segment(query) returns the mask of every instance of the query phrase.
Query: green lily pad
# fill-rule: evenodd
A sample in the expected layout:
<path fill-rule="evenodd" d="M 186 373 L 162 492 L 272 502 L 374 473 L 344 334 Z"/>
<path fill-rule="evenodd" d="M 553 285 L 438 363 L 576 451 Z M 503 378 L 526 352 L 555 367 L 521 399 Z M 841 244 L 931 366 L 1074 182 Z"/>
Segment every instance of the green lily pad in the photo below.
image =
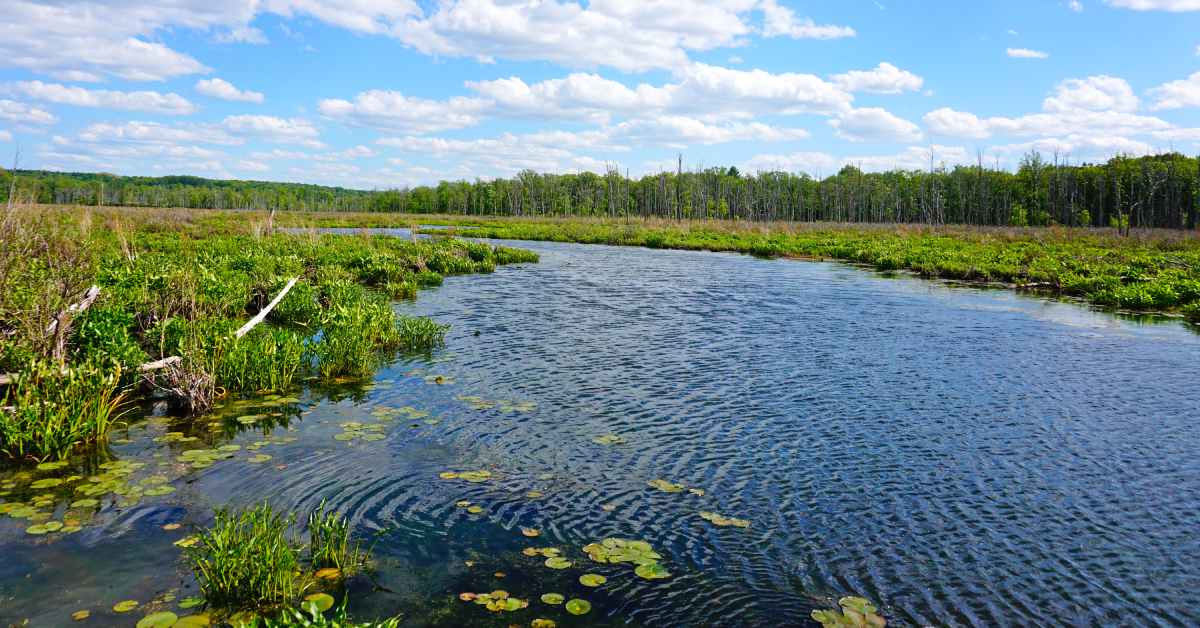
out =
<path fill-rule="evenodd" d="M 472 505 L 467 508 L 467 512 L 471 514 L 479 514 L 483 512 L 483 508 L 477 505 Z"/>
<path fill-rule="evenodd" d="M 607 583 L 607 578 L 600 574 L 589 574 L 580 575 L 579 581 L 582 585 L 590 587 L 597 587 Z"/>
<path fill-rule="evenodd" d="M 592 438 L 592 442 L 601 445 L 610 446 L 624 444 L 627 442 L 625 438 L 621 436 L 613 434 L 606 434 Z"/>
<path fill-rule="evenodd" d="M 205 614 L 199 614 L 182 617 L 176 622 L 172 628 L 205 628 L 212 625 L 211 619 Z"/>
<path fill-rule="evenodd" d="M 272 459 L 272 456 L 267 454 L 258 454 L 253 456 L 248 459 L 248 462 L 254 464 L 260 464 L 268 461 Z"/>
<path fill-rule="evenodd" d="M 564 602 L 565 598 L 562 594 L 556 593 L 545 593 L 540 598 L 542 602 L 551 605 L 558 605 Z"/>
<path fill-rule="evenodd" d="M 167 485 L 162 485 L 146 490 L 143 494 L 147 496 L 163 496 L 175 492 L 175 487 Z"/>
<path fill-rule="evenodd" d="M 671 493 L 677 493 L 681 492 L 685 489 L 685 485 L 673 483 L 660 479 L 656 479 L 648 482 L 648 485 L 664 492 Z"/>
<path fill-rule="evenodd" d="M 169 628 L 177 623 L 178 617 L 176 614 L 168 611 L 161 611 L 145 616 L 136 624 L 136 628 Z"/>
<path fill-rule="evenodd" d="M 181 599 L 178 605 L 180 609 L 190 609 L 202 605 L 204 602 L 204 598 L 200 597 L 189 597 Z"/>
<path fill-rule="evenodd" d="M 544 563 L 546 567 L 559 570 L 569 568 L 572 564 L 572 562 L 565 558 L 556 556 L 547 559 Z"/>
<path fill-rule="evenodd" d="M 635 574 L 644 579 L 650 580 L 665 579 L 671 576 L 670 572 L 657 563 L 650 563 L 637 566 L 635 569 Z"/>
<path fill-rule="evenodd" d="M 592 607 L 591 603 L 585 600 L 576 598 L 567 602 L 565 607 L 568 613 L 575 615 L 583 615 L 589 613 Z"/>
<path fill-rule="evenodd" d="M 119 613 L 124 613 L 134 610 L 139 604 L 139 602 L 132 600 L 126 600 L 116 603 L 112 608 L 113 611 Z"/>
<path fill-rule="evenodd" d="M 70 507 L 73 508 L 88 508 L 95 507 L 99 505 L 99 501 L 95 499 L 90 498 L 86 498 L 71 502 Z"/>
<path fill-rule="evenodd" d="M 333 597 L 326 593 L 315 593 L 305 597 L 306 603 L 321 612 L 328 610 L 334 605 L 335 601 Z"/>
<path fill-rule="evenodd" d="M 52 462 L 45 462 L 37 465 L 36 469 L 40 471 L 50 471 L 60 469 L 67 466 L 68 462 L 64 461 L 56 461 Z"/>
<path fill-rule="evenodd" d="M 86 610 L 81 610 L 75 612 L 71 614 L 71 618 L 76 621 L 82 621 L 88 619 L 90 616 L 90 611 Z"/>

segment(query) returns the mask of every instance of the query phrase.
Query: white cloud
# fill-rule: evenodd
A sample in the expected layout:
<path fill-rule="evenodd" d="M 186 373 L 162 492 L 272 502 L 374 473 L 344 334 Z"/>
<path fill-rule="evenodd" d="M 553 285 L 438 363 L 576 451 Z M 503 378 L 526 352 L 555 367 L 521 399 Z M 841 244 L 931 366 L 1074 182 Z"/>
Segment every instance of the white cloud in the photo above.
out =
<path fill-rule="evenodd" d="M 763 154 L 755 156 L 744 163 L 742 169 L 747 172 L 772 171 L 802 172 L 814 175 L 828 176 L 835 173 L 844 166 L 851 165 L 869 172 L 885 171 L 894 169 L 927 170 L 931 164 L 935 167 L 950 166 L 971 162 L 973 158 L 963 147 L 955 146 L 934 145 L 929 147 L 911 146 L 896 154 L 837 157 L 824 152 L 803 152 L 787 154 Z"/>
<path fill-rule="evenodd" d="M 62 81 L 75 82 L 87 82 L 94 83 L 103 82 L 104 78 L 97 74 L 78 70 L 62 70 L 48 73 L 54 78 Z"/>
<path fill-rule="evenodd" d="M 1140 103 L 1128 82 L 1122 79 L 1105 75 L 1100 75 L 1081 79 L 1069 79 L 1056 86 L 1054 93 L 1043 102 L 1043 110 L 1049 112 L 1062 112 L 1080 110 L 1128 112 L 1137 111 Z"/>
<path fill-rule="evenodd" d="M 923 118 L 924 123 L 931 134 L 936 135 L 962 138 L 981 139 L 989 137 L 991 133 L 987 123 L 971 113 L 961 112 L 948 108 L 940 108 L 926 114 Z"/>
<path fill-rule="evenodd" d="M 1084 6 L 1080 0 L 1069 0 L 1067 3 L 1067 7 L 1074 12 L 1081 12 L 1084 10 Z"/>
<path fill-rule="evenodd" d="M 878 141 L 912 142 L 921 139 L 920 129 L 913 123 L 898 117 L 881 108 L 862 108 L 851 110 L 829 121 L 838 136 L 853 142 Z"/>
<path fill-rule="evenodd" d="M 1024 48 L 1006 48 L 1006 55 L 1012 58 L 1031 59 L 1047 59 L 1050 55 L 1046 52 Z"/>
<path fill-rule="evenodd" d="M 758 122 L 746 123 L 712 124 L 699 120 L 682 116 L 664 116 L 655 118 L 637 119 L 623 122 L 608 131 L 608 136 L 615 140 L 625 140 L 635 143 L 682 148 L 695 144 L 708 145 L 740 141 L 776 142 L 807 139 L 811 134 L 802 129 L 778 128 Z"/>
<path fill-rule="evenodd" d="M 1027 142 L 997 146 L 990 150 L 996 154 L 1016 157 L 1032 151 L 1042 153 L 1056 153 L 1062 156 L 1069 156 L 1077 160 L 1089 159 L 1102 160 L 1117 154 L 1143 155 L 1154 152 L 1154 147 L 1148 143 L 1116 135 L 1099 135 L 1071 133 L 1060 137 L 1046 137 Z"/>
<path fill-rule="evenodd" d="M 261 162 L 250 160 L 238 160 L 237 167 L 239 170 L 253 172 L 267 172 L 271 170 L 271 167 L 267 164 Z"/>
<path fill-rule="evenodd" d="M 1169 82 L 1149 90 L 1148 94 L 1154 101 L 1151 107 L 1152 110 L 1164 110 L 1191 107 L 1200 107 L 1200 72 L 1196 72 L 1185 79 Z"/>
<path fill-rule="evenodd" d="M 1124 8 L 1141 11 L 1162 11 L 1177 12 L 1200 11 L 1200 0 L 1105 0 L 1111 5 L 1115 7 Z"/>
<path fill-rule="evenodd" d="M 218 33 L 215 38 L 217 42 L 228 44 L 240 43 L 260 45 L 270 43 L 265 34 L 260 29 L 246 25 L 247 26 L 235 26 L 226 31 Z"/>
<path fill-rule="evenodd" d="M 430 156 L 455 163 L 451 169 L 441 171 L 439 178 L 459 177 L 463 178 L 509 176 L 526 169 L 542 172 L 562 172 L 582 170 L 603 171 L 604 162 L 586 156 L 578 155 L 564 147 L 563 133 L 515 135 L 507 133 L 498 137 L 467 140 L 426 137 L 411 137 L 387 138 L 379 140 L 378 144 L 420 157 Z M 576 140 L 574 144 L 586 144 L 588 140 Z"/>
<path fill-rule="evenodd" d="M 0 141 L 6 142 L 10 142 L 14 139 L 10 131 L 4 130 L 0 130 Z"/>
<path fill-rule="evenodd" d="M 488 105 L 486 101 L 474 98 L 458 97 L 443 101 L 407 97 L 396 91 L 372 90 L 357 94 L 353 102 L 341 99 L 326 99 L 319 102 L 318 110 L 327 117 L 351 125 L 411 133 L 425 133 L 473 126 L 479 122 L 481 115 Z"/>
<path fill-rule="evenodd" d="M 264 97 L 262 93 L 246 90 L 241 90 L 225 80 L 218 78 L 199 80 L 194 87 L 196 91 L 204 95 L 224 100 L 257 103 L 264 103 Z"/>
<path fill-rule="evenodd" d="M 865 92 L 883 94 L 896 94 L 908 91 L 920 91 L 924 82 L 920 76 L 901 69 L 887 62 L 882 62 L 876 68 L 869 70 L 854 70 L 831 77 L 834 83 L 848 92 Z"/>
<path fill-rule="evenodd" d="M 763 34 L 767 37 L 785 36 L 797 39 L 834 39 L 852 37 L 856 36 L 855 30 L 849 27 L 834 25 L 818 25 L 810 18 L 797 18 L 794 12 L 789 8 L 778 5 L 776 0 L 762 0 L 760 8 L 764 15 Z"/>
<path fill-rule="evenodd" d="M 89 125 L 79 133 L 78 139 L 85 142 L 100 143 L 171 144 L 188 143 L 199 143 L 229 145 L 240 144 L 242 140 L 231 135 L 223 129 L 212 125 L 167 125 L 153 122 L 130 121 L 119 123 L 97 123 Z"/>
<path fill-rule="evenodd" d="M 236 135 L 248 135 L 274 143 L 299 145 L 311 148 L 321 148 L 325 145 L 319 141 L 319 131 L 309 122 L 301 118 L 286 119 L 267 115 L 237 115 L 227 117 L 221 122 L 221 127 Z"/>
<path fill-rule="evenodd" d="M 0 119 L 14 122 L 36 124 L 52 124 L 58 119 L 47 111 L 33 107 L 24 103 L 0 98 Z"/>
<path fill-rule="evenodd" d="M 3 90 L 10 93 L 15 93 L 38 100 L 74 106 L 145 112 L 167 115 L 186 115 L 195 112 L 197 108 L 189 101 L 176 93 L 164 93 L 152 91 L 140 91 L 126 92 L 107 90 L 95 90 L 59 84 L 41 82 L 36 80 L 10 83 L 3 86 Z"/>

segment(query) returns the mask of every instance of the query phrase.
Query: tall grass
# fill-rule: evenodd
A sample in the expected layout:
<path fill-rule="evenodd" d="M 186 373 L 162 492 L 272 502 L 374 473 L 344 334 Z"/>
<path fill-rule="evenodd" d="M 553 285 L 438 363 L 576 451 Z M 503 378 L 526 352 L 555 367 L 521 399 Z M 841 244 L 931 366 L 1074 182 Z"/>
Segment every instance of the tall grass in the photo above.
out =
<path fill-rule="evenodd" d="M 120 419 L 124 410 L 124 390 L 120 388 L 121 367 L 87 363 L 76 366 L 62 367 L 50 361 L 35 359 L 22 370 L 0 398 L 0 450 L 11 459 L 35 459 L 64 458 L 78 446 L 104 440 L 110 430 Z"/>
<path fill-rule="evenodd" d="M 206 601 L 215 607 L 233 609 L 260 608 L 292 603 L 303 591 L 306 585 L 300 577 L 300 552 L 288 536 L 288 531 L 294 522 L 294 516 L 275 513 L 269 505 L 265 504 L 242 511 L 217 509 L 212 526 L 197 535 L 197 543 L 186 549 L 194 574 Z"/>
<path fill-rule="evenodd" d="M 321 504 L 309 514 L 307 525 L 310 539 L 309 546 L 309 562 L 312 569 L 333 568 L 339 569 L 344 575 L 348 575 L 364 563 L 365 555 L 358 544 L 350 542 L 350 523 L 341 513 L 326 511 L 327 504 L 323 499 Z"/>

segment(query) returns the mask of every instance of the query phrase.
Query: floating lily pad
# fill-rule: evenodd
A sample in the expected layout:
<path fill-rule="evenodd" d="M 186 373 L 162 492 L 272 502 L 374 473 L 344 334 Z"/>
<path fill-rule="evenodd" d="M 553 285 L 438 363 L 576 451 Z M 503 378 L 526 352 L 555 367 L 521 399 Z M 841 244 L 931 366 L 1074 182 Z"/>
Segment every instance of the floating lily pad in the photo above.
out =
<path fill-rule="evenodd" d="M 340 580 L 343 576 L 342 570 L 334 567 L 318 569 L 314 574 L 315 577 L 319 579 L 332 580 Z"/>
<path fill-rule="evenodd" d="M 467 508 L 467 512 L 471 514 L 479 514 L 483 512 L 483 508 L 477 505 L 473 505 Z"/>
<path fill-rule="evenodd" d="M 532 538 L 540 536 L 541 532 L 537 529 L 525 527 L 522 527 L 521 530 L 522 535 L 528 537 Z"/>
<path fill-rule="evenodd" d="M 650 563 L 648 564 L 638 565 L 635 570 L 636 575 L 644 579 L 650 580 L 665 579 L 671 576 L 670 572 L 657 563 Z"/>
<path fill-rule="evenodd" d="M 810 616 L 825 628 L 841 628 L 845 627 L 864 628 L 883 628 L 887 623 L 885 619 L 879 615 L 876 607 L 864 598 L 847 596 L 839 600 L 840 611 L 836 610 L 813 610 Z"/>
<path fill-rule="evenodd" d="M 139 602 L 132 600 L 127 600 L 116 603 L 112 608 L 112 610 L 118 613 L 124 613 L 129 612 L 136 608 L 139 604 Z"/>
<path fill-rule="evenodd" d="M 439 473 L 439 478 L 445 480 L 449 480 L 458 479 L 459 473 L 447 471 Z"/>
<path fill-rule="evenodd" d="M 149 496 L 162 496 L 170 494 L 176 491 L 175 487 L 167 485 L 162 485 L 149 489 L 144 492 L 144 495 Z"/>
<path fill-rule="evenodd" d="M 44 523 L 30 526 L 26 529 L 26 533 L 32 535 L 42 535 L 60 530 L 64 527 L 62 523 L 57 521 L 47 521 Z"/>
<path fill-rule="evenodd" d="M 656 479 L 648 482 L 649 486 L 668 493 L 678 493 L 684 491 L 685 485 L 673 483 L 660 479 Z"/>
<path fill-rule="evenodd" d="M 549 558 L 544 562 L 545 566 L 554 569 L 564 569 L 568 568 L 572 565 L 571 561 L 565 558 L 556 556 Z"/>
<path fill-rule="evenodd" d="M 199 614 L 182 617 L 174 624 L 173 628 L 205 628 L 212 625 L 211 619 L 206 614 Z"/>
<path fill-rule="evenodd" d="M 90 508 L 95 507 L 99 505 L 99 501 L 95 499 L 87 498 L 71 502 L 70 507 L 73 508 Z"/>
<path fill-rule="evenodd" d="M 556 628 L 557 623 L 552 620 L 541 618 L 536 618 L 531 623 L 531 628 Z"/>
<path fill-rule="evenodd" d="M 591 438 L 593 442 L 600 445 L 610 446 L 624 444 L 627 442 L 625 438 L 621 436 L 613 434 L 607 434 Z"/>
<path fill-rule="evenodd" d="M 471 505 L 471 501 L 462 500 L 455 503 L 456 507 L 461 508 L 467 508 Z"/>
<path fill-rule="evenodd" d="M 727 517 L 716 513 L 703 511 L 699 513 L 701 518 L 711 522 L 715 525 L 722 527 L 726 527 L 730 526 L 742 528 L 748 528 L 750 525 L 750 521 L 732 517 Z"/>
<path fill-rule="evenodd" d="M 535 490 L 531 490 L 526 493 L 526 497 L 530 499 L 535 499 L 543 497 L 544 493 L 541 491 Z"/>
<path fill-rule="evenodd" d="M 304 598 L 307 604 L 311 607 L 315 607 L 318 611 L 323 612 L 330 609 L 334 605 L 335 601 L 333 597 L 326 593 L 316 593 L 308 595 Z"/>
<path fill-rule="evenodd" d="M 251 457 L 247 460 L 249 463 L 256 464 L 260 464 L 271 460 L 273 456 L 266 454 L 258 454 Z"/>
<path fill-rule="evenodd" d="M 201 605 L 205 602 L 203 597 L 191 597 L 183 598 L 178 605 L 180 609 L 190 609 Z"/>
<path fill-rule="evenodd" d="M 567 602 L 565 607 L 567 612 L 573 615 L 583 615 L 589 613 L 592 607 L 591 603 L 585 600 L 576 598 Z"/>
<path fill-rule="evenodd" d="M 29 485 L 30 489 L 38 490 L 57 487 L 64 483 L 63 479 L 53 478 L 48 478 L 40 480 L 34 482 Z"/>
<path fill-rule="evenodd" d="M 51 471 L 63 468 L 68 465 L 68 461 L 55 461 L 53 462 L 45 462 L 37 465 L 36 469 L 40 471 Z"/>
<path fill-rule="evenodd" d="M 194 536 L 189 536 L 182 539 L 176 540 L 173 544 L 178 547 L 185 548 L 189 548 L 195 546 L 199 541 L 198 537 Z"/>
<path fill-rule="evenodd" d="M 182 526 L 178 523 L 169 523 L 162 525 L 162 529 L 166 531 L 172 531 L 180 529 Z"/>
<path fill-rule="evenodd" d="M 582 585 L 590 587 L 597 587 L 607 583 L 607 578 L 600 574 L 589 574 L 580 575 L 579 581 Z"/>
<path fill-rule="evenodd" d="M 75 612 L 71 614 L 71 618 L 76 621 L 82 621 L 88 619 L 90 616 L 90 611 L 86 610 L 81 610 Z"/>
<path fill-rule="evenodd" d="M 545 593 L 540 598 L 542 602 L 551 605 L 558 605 L 563 604 L 565 598 L 562 594 L 556 593 Z"/>
<path fill-rule="evenodd" d="M 145 616 L 136 624 L 136 628 L 169 628 L 177 623 L 178 617 L 176 614 L 168 611 L 161 611 Z"/>

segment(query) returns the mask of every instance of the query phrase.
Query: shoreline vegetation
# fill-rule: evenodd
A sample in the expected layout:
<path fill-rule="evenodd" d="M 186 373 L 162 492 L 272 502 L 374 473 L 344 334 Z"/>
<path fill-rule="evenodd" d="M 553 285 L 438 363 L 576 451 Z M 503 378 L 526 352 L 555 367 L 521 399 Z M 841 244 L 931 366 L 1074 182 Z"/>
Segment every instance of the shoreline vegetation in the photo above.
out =
<path fill-rule="evenodd" d="M 1200 323 L 1200 233 L 1171 230 L 1133 230 L 1127 236 L 1115 229 L 1051 227 L 1004 227 L 934 226 L 913 224 L 759 223 L 740 221 L 686 221 L 642 219 L 502 217 L 480 218 L 449 215 L 337 214 L 310 212 L 283 215 L 286 224 L 354 228 L 408 228 L 421 225 L 439 226 L 429 234 L 514 240 L 546 241 L 744 253 L 763 257 L 832 260 L 862 264 L 880 271 L 910 271 L 921 277 L 1003 286 L 1011 289 L 1075 298 L 1104 309 L 1183 316 L 1194 323 Z"/>
<path fill-rule="evenodd" d="M 441 343 L 446 328 L 428 319 L 397 316 L 389 300 L 414 298 L 419 288 L 440 284 L 444 275 L 490 272 L 499 264 L 536 261 L 536 254 L 449 238 L 409 242 L 397 238 L 326 234 L 276 234 L 268 216 L 230 215 L 198 221 L 188 212 L 37 207 L 8 210 L 0 221 L 0 366 L 6 383 L 0 383 L 0 459 L 41 461 L 65 459 L 77 448 L 102 441 L 111 427 L 140 399 L 161 399 L 185 414 L 203 415 L 221 395 L 285 391 L 309 376 L 327 380 L 367 377 L 388 353 L 427 350 Z"/>

